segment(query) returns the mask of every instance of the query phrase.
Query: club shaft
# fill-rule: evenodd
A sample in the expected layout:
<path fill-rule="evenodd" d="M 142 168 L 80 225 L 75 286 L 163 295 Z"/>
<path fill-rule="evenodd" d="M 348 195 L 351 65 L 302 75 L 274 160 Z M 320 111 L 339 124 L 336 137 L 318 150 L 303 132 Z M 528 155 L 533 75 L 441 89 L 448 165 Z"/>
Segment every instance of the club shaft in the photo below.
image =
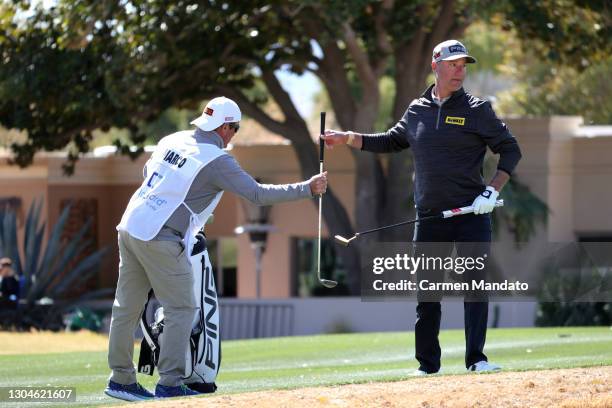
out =
<path fill-rule="evenodd" d="M 455 216 L 472 213 L 474 209 L 470 206 L 446 211 L 435 215 L 423 217 L 390 225 L 380 227 L 356 233 L 356 236 L 362 235 L 387 229 L 394 228 L 399 226 L 412 224 L 417 222 L 431 219 L 442 218 L 449 218 Z M 504 207 L 504 200 L 497 200 L 495 207 Z"/>
<path fill-rule="evenodd" d="M 322 164 L 324 160 L 325 143 L 322 137 L 324 135 L 325 129 L 326 112 L 321 112 L 320 115 L 320 127 L 319 148 L 319 160 Z M 322 166 L 321 168 L 321 173 L 322 171 Z"/>
<path fill-rule="evenodd" d="M 321 279 L 321 248 L 322 226 L 322 199 L 323 199 L 322 195 L 319 195 L 318 212 L 318 230 L 317 253 L 317 276 L 320 281 Z M 323 162 L 320 162 L 320 172 L 323 173 Z"/>
<path fill-rule="evenodd" d="M 322 229 L 322 206 L 323 198 L 321 193 L 318 200 L 318 230 L 317 253 L 317 277 L 320 282 L 321 280 L 321 251 Z M 326 112 L 320 112 L 320 126 L 319 149 L 319 165 L 320 174 L 323 173 L 324 163 L 324 141 L 321 136 L 323 135 L 325 130 L 325 126 Z"/>
<path fill-rule="evenodd" d="M 362 235 L 387 229 L 394 228 L 399 226 L 412 224 L 421 221 L 437 218 L 442 218 L 441 214 L 431 216 L 423 217 L 416 219 L 408 221 L 405 221 L 398 223 L 390 225 L 379 227 L 372 229 L 360 232 L 359 232 L 355 235 Z"/>

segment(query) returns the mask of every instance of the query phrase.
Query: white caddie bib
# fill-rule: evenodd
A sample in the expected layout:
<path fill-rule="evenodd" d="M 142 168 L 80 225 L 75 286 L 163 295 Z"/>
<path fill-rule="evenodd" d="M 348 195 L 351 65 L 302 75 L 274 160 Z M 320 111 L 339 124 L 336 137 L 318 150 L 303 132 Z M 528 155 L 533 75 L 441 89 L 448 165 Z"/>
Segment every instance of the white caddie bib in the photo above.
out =
<path fill-rule="evenodd" d="M 126 231 L 135 238 L 145 241 L 153 239 L 174 212 L 180 205 L 184 205 L 191 213 L 189 230 L 185 235 L 186 247 L 191 250 L 190 246 L 191 236 L 204 226 L 205 222 L 212 213 L 221 198 L 222 192 L 218 193 L 209 206 L 197 214 L 183 202 L 197 174 L 214 159 L 226 153 L 220 148 L 214 145 L 197 143 L 190 137 L 194 131 L 184 131 L 172 134 L 162 139 L 158 144 L 147 164 L 147 176 L 140 187 L 132 196 L 117 228 Z"/>

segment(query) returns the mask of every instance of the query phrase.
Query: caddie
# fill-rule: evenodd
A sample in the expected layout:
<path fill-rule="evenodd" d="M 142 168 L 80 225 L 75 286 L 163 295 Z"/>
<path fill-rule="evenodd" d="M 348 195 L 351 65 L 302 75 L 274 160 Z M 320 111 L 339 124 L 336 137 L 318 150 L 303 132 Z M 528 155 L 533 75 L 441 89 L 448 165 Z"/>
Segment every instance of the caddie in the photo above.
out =
<path fill-rule="evenodd" d="M 108 362 L 112 372 L 105 393 L 112 397 L 130 401 L 146 400 L 154 397 L 169 397 L 197 395 L 182 383 L 186 362 L 185 355 L 196 309 L 193 288 L 194 279 L 189 258 L 195 235 L 203 226 L 219 202 L 224 191 L 230 191 L 258 205 L 268 205 L 280 202 L 311 198 L 326 191 L 327 183 L 326 173 L 315 175 L 309 180 L 298 183 L 281 185 L 260 184 L 244 171 L 233 157 L 223 150 L 240 128 L 241 111 L 235 102 L 225 97 L 216 97 L 206 105 L 201 116 L 191 122 L 195 129 L 175 133 L 161 139 L 143 171 L 144 180 L 130 200 L 117 229 L 120 260 L 119 273 L 110 327 Z M 158 364 L 159 380 L 153 394 L 137 383 L 133 359 L 135 331 L 151 288 L 164 309 L 165 321 Z"/>

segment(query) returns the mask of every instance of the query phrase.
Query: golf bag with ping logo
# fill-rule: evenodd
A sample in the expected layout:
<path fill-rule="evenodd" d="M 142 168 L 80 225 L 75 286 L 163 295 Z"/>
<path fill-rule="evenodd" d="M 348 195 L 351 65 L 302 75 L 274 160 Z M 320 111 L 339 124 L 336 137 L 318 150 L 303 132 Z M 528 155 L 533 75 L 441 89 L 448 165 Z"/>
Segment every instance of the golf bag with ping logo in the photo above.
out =
<path fill-rule="evenodd" d="M 191 256 L 191 262 L 194 274 L 194 292 L 198 309 L 195 316 L 189 344 L 186 353 L 186 371 L 183 378 L 186 385 L 193 390 L 203 393 L 210 393 L 215 392 L 217 388 L 215 382 L 220 367 L 221 359 L 220 328 L 219 323 L 219 308 L 215 283 L 204 235 L 200 233 L 197 237 L 197 241 L 193 248 Z M 140 326 L 144 335 L 141 346 L 138 364 L 138 372 L 153 375 L 154 369 L 158 362 L 160 351 L 160 335 L 162 344 L 164 323 L 163 307 L 159 307 L 153 311 L 154 318 L 152 322 L 147 322 L 147 315 L 151 315 L 152 302 L 151 297 L 154 291 L 151 291 L 140 321 Z"/>

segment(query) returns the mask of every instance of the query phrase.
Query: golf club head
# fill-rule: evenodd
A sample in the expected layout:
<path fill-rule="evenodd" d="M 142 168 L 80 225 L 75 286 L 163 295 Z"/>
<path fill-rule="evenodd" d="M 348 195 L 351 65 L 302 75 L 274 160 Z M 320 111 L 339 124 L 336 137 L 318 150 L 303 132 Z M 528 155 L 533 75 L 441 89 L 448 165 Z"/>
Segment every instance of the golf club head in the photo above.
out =
<path fill-rule="evenodd" d="M 339 235 L 335 235 L 334 238 L 336 242 L 337 243 L 346 247 L 350 244 L 350 242 L 356 238 L 356 236 L 351 237 L 353 238 L 348 239 L 343 237 Z"/>
<path fill-rule="evenodd" d="M 332 288 L 336 286 L 338 282 L 334 281 L 325 279 L 319 279 L 319 281 L 324 287 L 328 288 Z"/>

